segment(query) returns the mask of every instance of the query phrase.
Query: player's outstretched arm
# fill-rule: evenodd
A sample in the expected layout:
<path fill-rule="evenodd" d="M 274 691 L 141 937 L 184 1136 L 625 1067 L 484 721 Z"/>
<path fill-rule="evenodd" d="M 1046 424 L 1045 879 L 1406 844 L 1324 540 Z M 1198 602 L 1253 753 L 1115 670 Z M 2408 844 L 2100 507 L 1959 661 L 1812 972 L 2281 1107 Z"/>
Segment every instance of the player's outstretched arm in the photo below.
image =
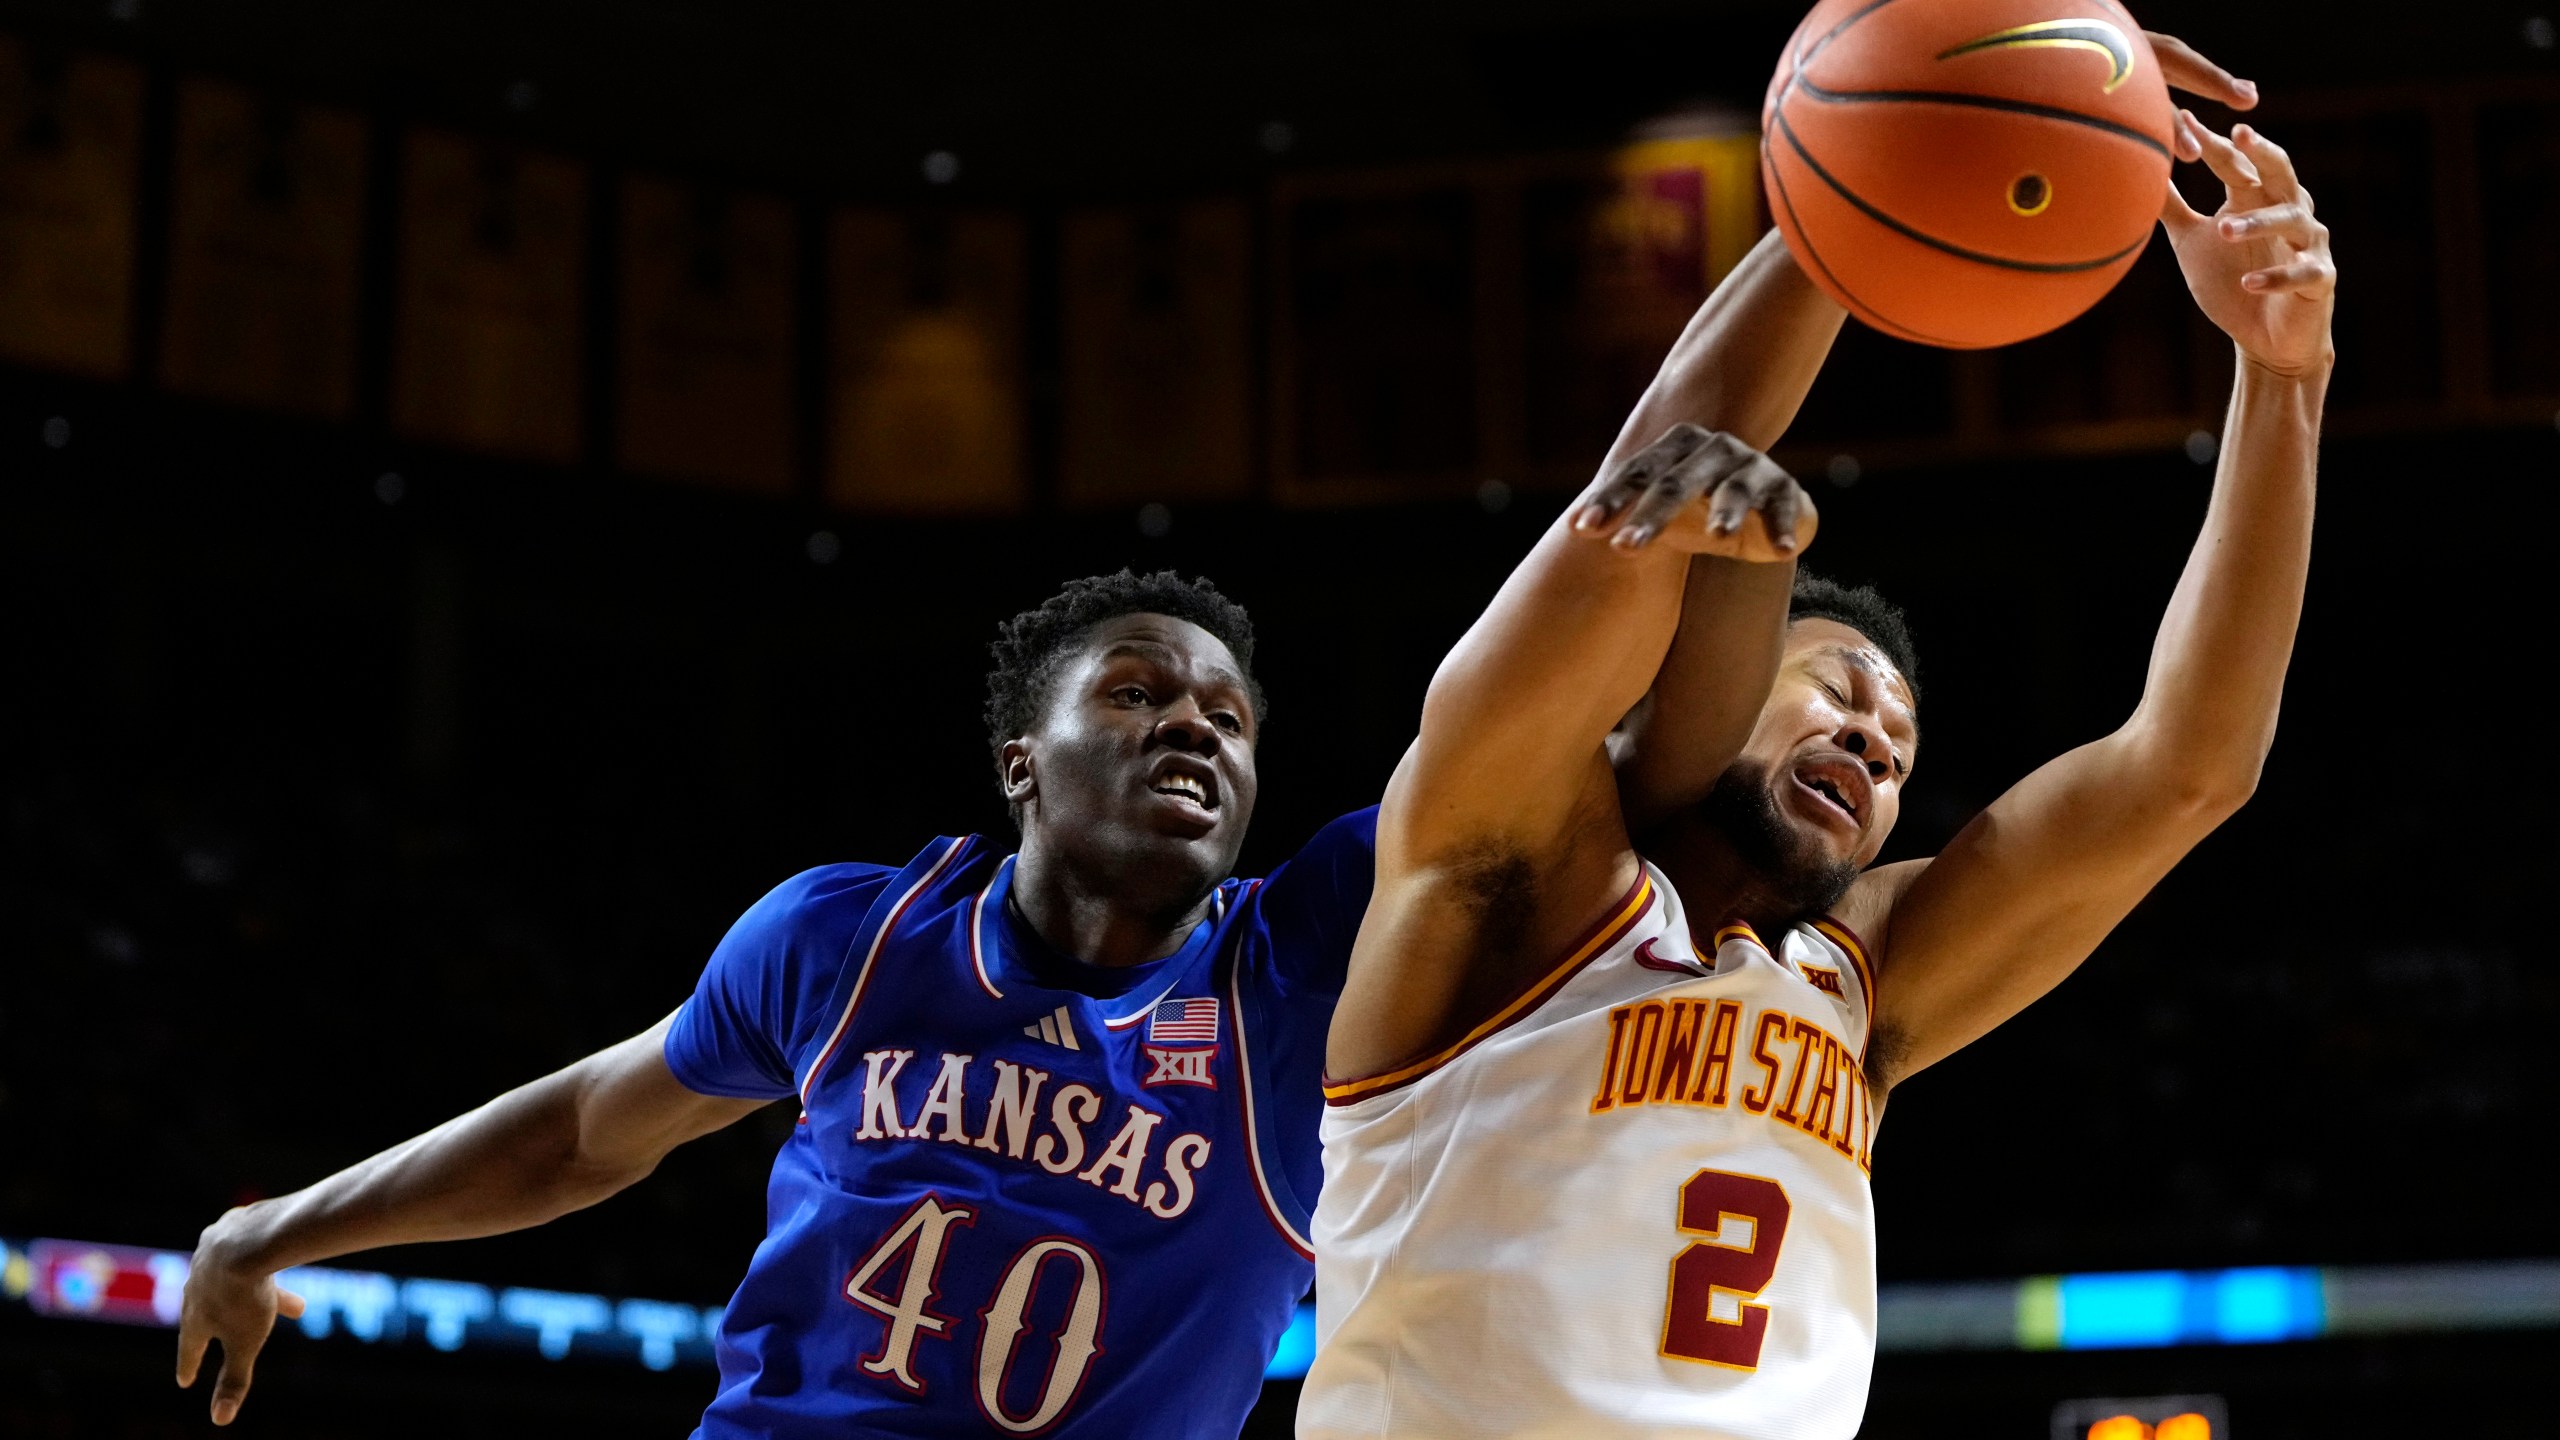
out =
<path fill-rule="evenodd" d="M 183 1295 L 176 1380 L 181 1387 L 192 1386 L 209 1342 L 220 1342 L 223 1353 L 210 1407 L 214 1424 L 229 1424 L 249 1388 L 254 1363 L 278 1316 L 299 1316 L 302 1300 L 276 1287 L 274 1275 L 285 1268 L 386 1245 L 476 1237 L 527 1228 L 598 1202 L 644 1177 L 677 1145 L 734 1122 L 767 1102 L 700 1095 L 678 1083 L 662 1055 L 670 1020 L 649 1029 L 302 1190 L 229 1211 L 202 1232 Z"/>
<path fill-rule="evenodd" d="M 1674 639 L 1643 704 L 1635 709 L 1612 745 L 1620 798 L 1629 825 L 1638 829 L 1701 798 L 1747 741 L 1776 669 L 1784 637 L 1783 616 L 1794 565 L 1760 565 L 1705 553 L 1690 564 Z M 1668 428 L 1683 423 L 1726 432 L 1754 449 L 1769 449 L 1792 422 L 1833 344 L 1847 312 L 1808 280 L 1775 230 L 1768 232 L 1699 309 L 1633 411 L 1608 460 L 1619 465 Z M 1653 726 L 1655 714 L 1680 716 L 1677 725 Z M 1774 613 L 1775 622 L 1749 623 Z"/>
<path fill-rule="evenodd" d="M 2157 635 L 2141 703 L 2122 728 L 2037 770 L 1973 821 L 1936 860 L 1886 867 L 1863 879 L 1844 912 L 1880 950 L 1877 1034 L 1869 1064 L 1887 1084 L 1954 1052 L 2040 996 L 2067 975 L 2182 856 L 2250 797 L 2271 744 L 2308 570 L 2319 420 L 2333 355 L 2329 331 L 2336 275 L 2325 230 L 2284 151 L 2243 125 L 2224 140 L 2182 112 L 2180 121 L 2227 192 L 2210 218 L 2170 193 L 2162 222 L 2200 307 L 2235 340 L 2239 366 L 2208 514 Z"/>
<path fill-rule="evenodd" d="M 1810 500 L 1784 471 L 1733 437 L 1681 425 L 1599 478 L 1550 527 L 1438 670 L 1426 696 L 1419 736 L 1388 785 L 1378 818 L 1376 884 L 1329 1040 L 1326 1068 L 1334 1077 L 1371 1076 L 1429 1050 L 1487 994 L 1501 994 L 1510 962 L 1539 953 L 1585 922 L 1631 864 L 1603 740 L 1651 681 L 1672 639 L 1690 556 L 1712 552 L 1779 566 L 1811 538 L 1816 520 Z M 1774 631 L 1783 621 L 1784 584 L 1760 623 Z"/>

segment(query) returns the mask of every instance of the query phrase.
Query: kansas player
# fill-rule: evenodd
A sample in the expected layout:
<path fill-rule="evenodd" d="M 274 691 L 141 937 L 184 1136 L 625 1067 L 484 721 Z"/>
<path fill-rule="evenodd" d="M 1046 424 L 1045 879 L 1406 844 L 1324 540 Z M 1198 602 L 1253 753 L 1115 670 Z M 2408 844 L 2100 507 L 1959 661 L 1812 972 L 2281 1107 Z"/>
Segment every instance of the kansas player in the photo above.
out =
<path fill-rule="evenodd" d="M 1812 509 L 1792 481 L 1757 452 L 1784 415 L 1737 439 L 1641 412 L 1600 480 L 1555 523 L 1444 663 L 1378 816 L 1376 889 L 1331 1033 L 1319 1252 L 1319 1349 L 1298 1413 L 1305 1440 L 1457 1435 L 1817 1440 L 1858 1430 L 1875 1338 L 1873 1222 L 1866 1176 L 1887 1090 L 2006 1020 L 2068 974 L 2182 855 L 2249 796 L 2270 743 L 2305 583 L 2335 274 L 2323 228 L 2283 151 L 2243 126 L 2226 141 L 2181 112 L 2182 135 L 2227 187 L 2210 219 L 2169 194 L 2161 220 L 2200 308 L 2236 342 L 2238 369 L 2212 501 L 2153 648 L 2142 701 L 2118 731 L 2042 765 L 1967 826 L 1941 856 L 1869 869 L 1893 824 L 1919 743 L 1914 666 L 1899 616 L 1868 594 L 1790 584 Z M 1776 246 L 1764 244 L 1701 314 L 1700 327 L 1753 345 L 1780 371 L 1818 360 L 1839 316 Z M 1652 687 L 1635 735 L 1676 726 L 1721 748 L 1710 766 L 1642 744 L 1612 772 L 1611 735 Z"/>
<path fill-rule="evenodd" d="M 1036 1435 L 1130 1438 L 1235 1432 L 1256 1397 L 1266 1360 L 1310 1283 L 1309 1214 L 1320 1172 L 1315 1137 L 1323 1031 L 1370 883 L 1372 814 L 1339 819 L 1264 882 L 1228 879 L 1256 799 L 1254 749 L 1263 711 L 1248 617 L 1207 583 L 1128 574 L 1078 582 L 1003 628 L 987 707 L 1000 781 L 1022 836 L 1018 852 L 985 837 L 937 838 L 902 865 L 833 864 L 791 878 L 748 910 L 719 945 L 690 1000 L 651 1029 L 299 1192 L 229 1212 L 203 1233 L 184 1295 L 178 1381 L 190 1384 L 210 1340 L 225 1349 L 211 1407 L 217 1424 L 235 1416 L 274 1318 L 302 1307 L 272 1281 L 277 1270 L 375 1246 L 491 1234 L 539 1224 L 637 1182 L 673 1147 L 788 1097 L 802 1113 L 770 1179 L 767 1233 L 727 1311 L 718 1344 L 721 1383 L 697 1434 L 708 1437 Z"/>

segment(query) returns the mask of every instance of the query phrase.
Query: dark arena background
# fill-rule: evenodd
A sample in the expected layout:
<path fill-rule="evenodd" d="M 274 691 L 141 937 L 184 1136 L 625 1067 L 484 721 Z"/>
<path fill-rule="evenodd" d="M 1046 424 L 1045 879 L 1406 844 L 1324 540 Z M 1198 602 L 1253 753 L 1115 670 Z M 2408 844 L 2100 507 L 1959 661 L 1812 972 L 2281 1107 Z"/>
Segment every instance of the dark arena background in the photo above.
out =
<path fill-rule="evenodd" d="M 979 720 L 992 626 L 1072 577 L 1130 565 L 1207 573 L 1255 612 L 1272 707 L 1247 874 L 1378 790 L 1412 731 L 1431 668 L 1576 485 L 1705 289 L 1761 230 L 1751 130 L 1770 63 L 1801 10 L 1760 0 L 1021 7 L 451 0 L 12 0 L 0 5 L 0 844 L 0 1437 L 208 1434 L 205 1391 L 173 1388 L 171 1311 L 197 1231 L 231 1204 L 292 1189 L 664 1016 L 734 915 L 781 877 L 831 859 L 901 860 L 932 834 L 1005 831 Z M 1876 1161 L 1884 1324 L 1867 1436 L 2128 1437 L 2176 1413 L 2243 1440 L 2552 1434 L 2560 1214 L 2538 1160 L 2555 1107 L 2550 586 L 2560 464 L 2560 58 L 2551 3 L 2162 4 L 2141 13 L 2266 87 L 2259 117 L 2317 191 L 2344 273 L 2312 588 L 2278 742 L 2259 791 L 2051 999 L 1897 1095 Z M 2004 351 L 1953 355 L 1850 331 L 1780 455 L 1824 507 L 1816 569 L 1880 585 L 1909 608 L 1928 668 L 1930 756 L 1888 857 L 1927 853 L 2025 769 L 2120 720 L 2204 501 L 2230 362 L 2157 241 L 2117 294 L 2060 333 Z M 537 1231 L 355 1256 L 306 1278 L 318 1319 L 279 1328 L 238 1431 L 274 1437 L 684 1435 L 712 1390 L 705 1330 L 756 1246 L 785 1105 L 687 1148 L 625 1195 Z M 1285 1435 L 1305 1334 L 1285 1344 L 1248 1434 Z"/>

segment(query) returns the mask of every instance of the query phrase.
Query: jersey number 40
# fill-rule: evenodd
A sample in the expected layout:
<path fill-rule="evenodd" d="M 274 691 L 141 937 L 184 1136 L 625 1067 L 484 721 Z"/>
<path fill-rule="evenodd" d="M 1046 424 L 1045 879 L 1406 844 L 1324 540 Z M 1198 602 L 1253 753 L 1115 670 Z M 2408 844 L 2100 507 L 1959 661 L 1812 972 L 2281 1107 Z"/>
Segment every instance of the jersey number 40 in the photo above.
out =
<path fill-rule="evenodd" d="M 1082 1388 L 1097 1354 L 1106 1287 L 1101 1262 L 1090 1249 L 1075 1240 L 1052 1236 L 1030 1242 L 1011 1260 L 981 1311 L 974 1394 L 985 1420 L 1005 1433 L 1031 1435 L 1047 1429 L 1061 1418 Z M 955 1319 L 934 1310 L 941 1269 L 955 1229 L 973 1224 L 976 1211 L 929 1194 L 917 1202 L 870 1251 L 845 1281 L 845 1297 L 888 1321 L 880 1348 L 859 1361 L 863 1370 L 887 1377 L 911 1393 L 922 1396 L 926 1387 L 913 1371 L 914 1347 L 924 1335 L 948 1336 Z M 1048 1361 L 1034 1402 L 1026 1412 L 1007 1407 L 1005 1392 L 1025 1336 L 1025 1317 L 1045 1276 L 1062 1268 L 1074 1288 L 1058 1333 L 1047 1338 Z"/>

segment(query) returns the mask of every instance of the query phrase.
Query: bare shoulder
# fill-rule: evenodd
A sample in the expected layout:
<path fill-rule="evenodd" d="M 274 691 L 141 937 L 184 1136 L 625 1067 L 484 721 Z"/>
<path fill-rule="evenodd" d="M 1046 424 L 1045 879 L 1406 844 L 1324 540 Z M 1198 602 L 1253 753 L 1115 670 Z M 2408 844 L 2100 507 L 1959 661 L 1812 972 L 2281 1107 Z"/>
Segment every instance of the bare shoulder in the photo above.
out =
<path fill-rule="evenodd" d="M 1641 867 L 1616 806 L 1613 778 L 1596 750 L 1586 790 L 1557 834 L 1444 836 L 1424 855 L 1405 842 L 1391 813 L 1382 813 L 1377 884 L 1351 958 L 1348 980 L 1329 1035 L 1327 1070 L 1338 1079 L 1376 1075 L 1442 1050 L 1483 1024 L 1547 972 L 1609 903 L 1632 887 Z"/>

